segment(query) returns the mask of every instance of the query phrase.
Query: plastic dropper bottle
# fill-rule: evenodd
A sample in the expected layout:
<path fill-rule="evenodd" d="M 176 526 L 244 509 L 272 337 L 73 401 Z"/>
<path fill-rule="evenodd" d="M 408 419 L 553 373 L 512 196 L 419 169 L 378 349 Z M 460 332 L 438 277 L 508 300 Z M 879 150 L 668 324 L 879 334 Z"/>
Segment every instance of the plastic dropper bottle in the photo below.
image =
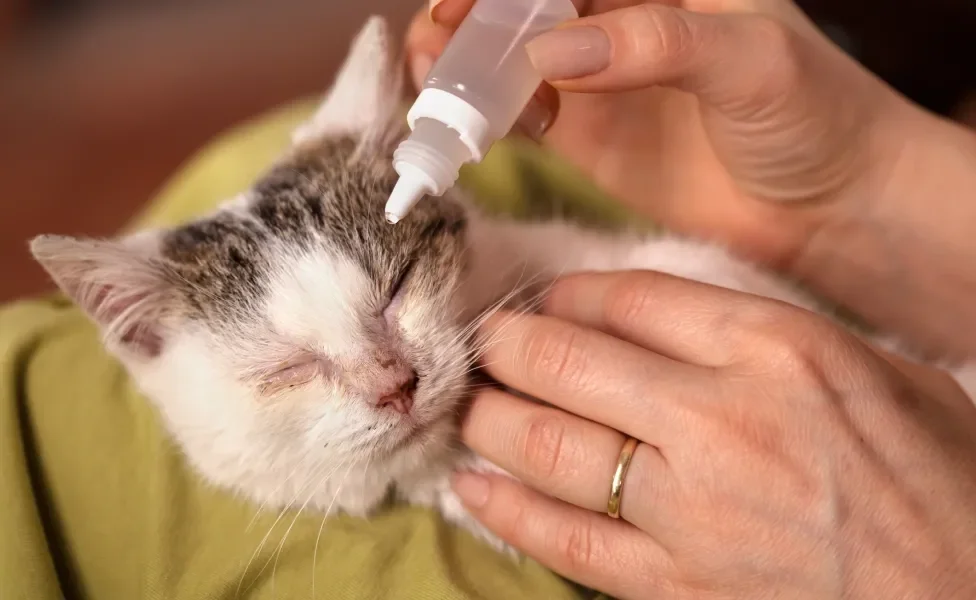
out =
<path fill-rule="evenodd" d="M 461 165 L 468 162 L 480 162 L 493 143 L 508 133 L 542 81 L 530 62 L 524 45 L 531 39 L 565 21 L 579 16 L 571 0 L 478 0 L 474 5 L 433 67 L 407 117 L 412 133 L 394 151 L 393 164 L 399 179 L 386 205 L 386 217 L 392 224 L 401 220 L 424 195 L 440 196 L 456 183 Z"/>

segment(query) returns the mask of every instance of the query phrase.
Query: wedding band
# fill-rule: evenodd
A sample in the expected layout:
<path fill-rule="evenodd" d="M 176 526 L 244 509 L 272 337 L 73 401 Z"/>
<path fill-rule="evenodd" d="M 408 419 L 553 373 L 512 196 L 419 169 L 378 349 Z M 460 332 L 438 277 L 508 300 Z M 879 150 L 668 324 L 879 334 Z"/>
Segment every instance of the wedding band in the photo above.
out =
<path fill-rule="evenodd" d="M 623 486 L 630 463 L 634 453 L 638 445 L 638 440 L 632 437 L 628 437 L 623 446 L 620 452 L 616 469 L 612 480 L 610 496 L 608 502 L 607 509 L 607 513 L 611 518 L 620 519 L 620 505 Z"/>

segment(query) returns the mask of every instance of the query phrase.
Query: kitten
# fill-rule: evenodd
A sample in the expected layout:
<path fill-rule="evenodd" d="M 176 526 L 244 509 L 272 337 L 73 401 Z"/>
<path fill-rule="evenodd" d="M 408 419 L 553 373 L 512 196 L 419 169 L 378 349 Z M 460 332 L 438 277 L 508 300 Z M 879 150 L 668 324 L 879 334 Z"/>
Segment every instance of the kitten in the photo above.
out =
<path fill-rule="evenodd" d="M 470 389 L 474 349 L 471 322 L 526 281 L 546 281 L 562 273 L 588 270 L 651 269 L 775 298 L 814 310 L 813 302 L 785 283 L 711 246 L 673 237 L 644 238 L 599 233 L 556 222 L 532 224 L 486 218 L 455 193 L 422 201 L 405 220 L 393 227 L 384 220 L 383 206 L 397 178 L 391 167 L 391 150 L 405 133 L 400 112 L 402 66 L 394 59 L 385 22 L 373 17 L 361 31 L 331 90 L 313 117 L 295 133 L 291 149 L 255 186 L 201 220 L 173 229 L 142 232 L 114 242 L 43 236 L 33 240 L 32 251 L 58 284 L 100 326 L 107 346 L 153 403 L 190 463 L 208 480 L 268 507 L 300 506 L 367 516 L 392 489 L 406 502 L 429 506 L 502 549 L 503 545 L 473 520 L 450 489 L 449 478 L 456 468 L 496 469 L 458 444 L 457 409 Z"/>

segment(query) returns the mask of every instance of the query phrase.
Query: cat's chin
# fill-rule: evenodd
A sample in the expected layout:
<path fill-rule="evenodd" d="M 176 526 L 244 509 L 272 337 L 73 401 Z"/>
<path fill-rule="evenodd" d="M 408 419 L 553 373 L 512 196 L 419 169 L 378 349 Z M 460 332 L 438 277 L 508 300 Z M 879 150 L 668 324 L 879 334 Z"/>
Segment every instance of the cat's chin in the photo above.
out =
<path fill-rule="evenodd" d="M 404 418 L 386 433 L 387 439 L 384 444 L 376 449 L 372 454 L 374 458 L 381 459 L 389 457 L 406 450 L 417 444 L 422 444 L 429 433 L 428 425 L 409 418 Z"/>
<path fill-rule="evenodd" d="M 457 428 L 454 417 L 450 414 L 443 414 L 437 418 L 426 422 L 413 421 L 409 422 L 404 421 L 400 436 L 389 448 L 385 455 L 392 456 L 399 453 L 410 452 L 418 452 L 425 454 L 430 451 L 437 451 L 452 443 L 457 437 Z"/>

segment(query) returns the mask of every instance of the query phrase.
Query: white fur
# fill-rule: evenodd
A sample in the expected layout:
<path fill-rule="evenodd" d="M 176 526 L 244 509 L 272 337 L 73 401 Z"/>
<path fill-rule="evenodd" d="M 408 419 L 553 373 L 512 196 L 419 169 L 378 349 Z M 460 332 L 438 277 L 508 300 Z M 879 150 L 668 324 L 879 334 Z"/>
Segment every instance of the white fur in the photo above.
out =
<path fill-rule="evenodd" d="M 356 307 L 361 304 L 369 288 L 365 273 L 353 263 L 337 254 L 306 253 L 300 256 L 284 258 L 273 277 L 267 305 L 265 309 L 267 317 L 275 330 L 297 339 L 311 338 L 333 350 L 356 347 L 358 340 L 354 336 L 358 329 Z"/>

